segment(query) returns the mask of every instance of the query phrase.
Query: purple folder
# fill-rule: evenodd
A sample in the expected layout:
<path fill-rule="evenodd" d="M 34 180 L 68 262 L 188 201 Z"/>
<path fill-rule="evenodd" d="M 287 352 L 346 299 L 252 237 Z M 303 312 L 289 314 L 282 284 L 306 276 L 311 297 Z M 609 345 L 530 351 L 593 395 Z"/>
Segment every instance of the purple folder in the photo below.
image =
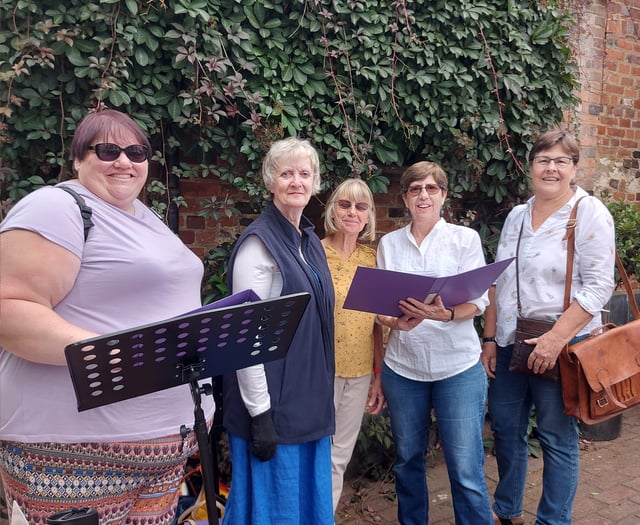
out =
<path fill-rule="evenodd" d="M 398 305 L 399 301 L 412 297 L 428 303 L 432 302 L 436 295 L 440 295 L 446 308 L 481 297 L 515 258 L 510 258 L 452 276 L 442 277 L 433 277 L 409 273 L 358 266 L 351 285 L 342 308 L 398 317 L 402 315 Z"/>
<path fill-rule="evenodd" d="M 234 306 L 242 304 L 246 302 L 251 302 L 260 301 L 260 297 L 251 289 L 246 289 L 218 300 L 212 303 L 203 306 L 189 312 L 187 313 L 191 314 L 218 309 L 230 306 Z"/>

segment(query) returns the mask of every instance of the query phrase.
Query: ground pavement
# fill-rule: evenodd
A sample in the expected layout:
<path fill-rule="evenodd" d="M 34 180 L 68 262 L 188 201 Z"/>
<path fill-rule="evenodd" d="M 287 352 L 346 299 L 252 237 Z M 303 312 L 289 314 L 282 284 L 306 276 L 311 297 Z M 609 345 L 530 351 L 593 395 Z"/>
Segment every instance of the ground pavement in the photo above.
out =
<path fill-rule="evenodd" d="M 575 503 L 573 525 L 640 525 L 640 407 L 636 407 L 623 414 L 621 436 L 611 441 L 581 441 L 581 458 L 579 486 Z M 358 480 L 352 480 L 345 483 L 345 490 L 338 509 L 336 525 L 361 525 L 373 523 L 388 525 L 397 524 L 397 505 L 395 501 L 393 484 L 383 484 Z M 427 476 L 430 498 L 430 525 L 454 525 L 454 521 L 449 484 L 441 452 L 430 460 Z M 524 506 L 527 525 L 532 525 L 535 520 L 535 510 L 541 491 L 542 459 L 530 457 Z M 485 470 L 491 495 L 497 481 L 497 469 L 495 459 L 488 450 L 486 457 Z"/>

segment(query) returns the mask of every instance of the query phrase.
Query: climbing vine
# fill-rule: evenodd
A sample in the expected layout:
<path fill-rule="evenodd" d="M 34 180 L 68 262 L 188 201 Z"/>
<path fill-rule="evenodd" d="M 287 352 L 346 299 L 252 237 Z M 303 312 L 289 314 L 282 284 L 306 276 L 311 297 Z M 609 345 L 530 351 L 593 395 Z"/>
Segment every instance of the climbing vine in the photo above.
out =
<path fill-rule="evenodd" d="M 569 40 L 572 17 L 558 2 L 486 0 L 436 0 L 428 2 L 405 0 L 249 0 L 237 1 L 205 0 L 115 0 L 97 1 L 0 0 L 0 199 L 5 209 L 33 188 L 68 176 L 69 145 L 77 122 L 89 110 L 107 106 L 130 112 L 151 136 L 160 175 L 148 192 L 155 207 L 167 213 L 171 204 L 182 205 L 177 180 L 188 177 L 214 177 L 248 194 L 259 207 L 264 191 L 257 175 L 262 154 L 273 140 L 288 135 L 308 136 L 321 153 L 326 186 L 332 186 L 348 176 L 363 177 L 375 192 L 385 192 L 388 182 L 381 169 L 387 165 L 404 165 L 426 156 L 443 164 L 452 178 L 451 195 L 471 200 L 481 221 L 493 215 L 489 210 L 520 197 L 527 188 L 520 163 L 536 133 L 561 119 L 576 103 L 577 74 Z M 204 196 L 201 213 L 230 213 L 234 200 Z"/>

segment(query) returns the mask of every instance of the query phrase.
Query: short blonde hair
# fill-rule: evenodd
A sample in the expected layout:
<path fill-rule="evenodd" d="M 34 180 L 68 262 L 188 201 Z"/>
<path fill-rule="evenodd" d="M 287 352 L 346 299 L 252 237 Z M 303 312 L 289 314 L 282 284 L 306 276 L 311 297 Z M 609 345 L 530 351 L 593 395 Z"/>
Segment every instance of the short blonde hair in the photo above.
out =
<path fill-rule="evenodd" d="M 336 187 L 329 199 L 326 206 L 324 222 L 325 232 L 328 235 L 334 235 L 338 230 L 335 221 L 336 216 L 335 211 L 339 200 L 349 200 L 353 202 L 365 202 L 369 204 L 368 217 L 368 222 L 360 234 L 359 239 L 370 241 L 374 241 L 376 234 L 376 213 L 373 195 L 370 189 L 366 183 L 360 179 L 356 178 L 351 178 L 344 181 Z"/>
<path fill-rule="evenodd" d="M 310 161 L 312 170 L 313 182 L 312 190 L 314 195 L 318 193 L 321 187 L 320 168 L 318 153 L 308 140 L 294 137 L 288 137 L 274 142 L 269 149 L 263 161 L 262 170 L 263 181 L 266 187 L 270 192 L 274 185 L 279 174 L 276 173 L 278 162 L 280 159 L 291 157 L 297 154 L 306 154 Z"/>

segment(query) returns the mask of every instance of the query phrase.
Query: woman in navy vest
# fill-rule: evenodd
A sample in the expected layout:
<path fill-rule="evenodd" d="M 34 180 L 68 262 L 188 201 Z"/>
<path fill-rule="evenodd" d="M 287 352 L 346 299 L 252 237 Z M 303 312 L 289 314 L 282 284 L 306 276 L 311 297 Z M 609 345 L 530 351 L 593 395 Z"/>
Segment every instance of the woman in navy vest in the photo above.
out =
<path fill-rule="evenodd" d="M 264 159 L 262 171 L 265 185 L 272 195 L 272 202 L 238 239 L 229 262 L 228 281 L 233 293 L 251 289 L 263 299 L 307 291 L 311 298 L 285 359 L 241 370 L 224 376 L 224 424 L 228 434 L 233 471 L 230 491 L 223 520 L 223 525 L 331 525 L 333 521 L 330 437 L 334 432 L 333 384 L 334 376 L 334 329 L 333 324 L 334 292 L 324 250 L 311 222 L 302 214 L 310 198 L 320 190 L 319 160 L 316 150 L 305 140 L 290 138 L 274 142 Z"/>

